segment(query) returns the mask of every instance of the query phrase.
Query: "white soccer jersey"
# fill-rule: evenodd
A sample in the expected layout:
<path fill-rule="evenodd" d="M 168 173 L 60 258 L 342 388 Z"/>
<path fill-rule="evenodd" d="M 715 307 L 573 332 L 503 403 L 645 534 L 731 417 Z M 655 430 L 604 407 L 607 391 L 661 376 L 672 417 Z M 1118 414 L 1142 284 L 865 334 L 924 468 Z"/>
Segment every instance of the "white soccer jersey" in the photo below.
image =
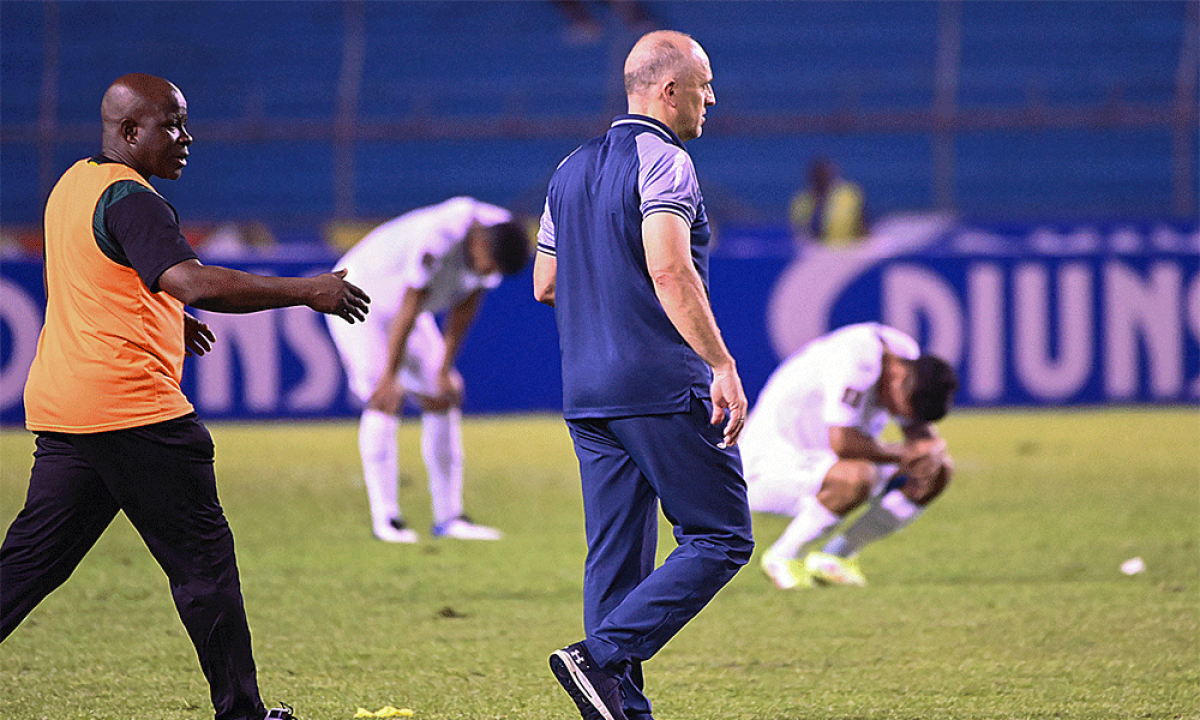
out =
<path fill-rule="evenodd" d="M 438 379 L 446 347 L 433 315 L 449 309 L 478 289 L 491 290 L 501 282 L 501 273 L 480 275 L 467 268 L 465 236 L 475 221 L 489 227 L 512 219 L 509 211 L 466 197 L 456 197 L 439 204 L 415 210 L 381 225 L 362 239 L 335 267 L 348 270 L 347 280 L 359 286 L 371 297 L 370 311 L 364 322 L 349 324 L 332 315 L 325 316 L 333 339 L 342 358 L 352 393 L 365 404 L 385 369 L 390 327 L 408 287 L 429 290 L 408 338 L 398 379 L 408 392 L 431 397 L 439 392 Z"/>
<path fill-rule="evenodd" d="M 510 211 L 467 197 L 455 197 L 439 204 L 414 210 L 379 226 L 368 234 L 339 261 L 335 269 L 348 269 L 347 280 L 362 288 L 371 298 L 371 310 L 366 321 L 389 323 L 397 311 L 407 288 L 423 288 L 429 291 L 421 311 L 437 314 L 447 310 L 478 289 L 492 290 L 502 281 L 500 272 L 480 276 L 468 268 L 466 259 L 465 235 L 475 221 L 488 227 L 512 220 Z"/>
<path fill-rule="evenodd" d="M 915 340 L 896 329 L 875 323 L 864 323 L 847 326 L 810 342 L 782 363 L 769 378 L 747 422 L 740 441 L 744 454 L 770 453 L 781 444 L 796 450 L 830 450 L 829 427 L 852 427 L 878 439 L 889 419 L 889 412 L 879 404 L 877 383 L 881 375 L 883 348 L 906 359 L 915 360 L 920 354 Z"/>

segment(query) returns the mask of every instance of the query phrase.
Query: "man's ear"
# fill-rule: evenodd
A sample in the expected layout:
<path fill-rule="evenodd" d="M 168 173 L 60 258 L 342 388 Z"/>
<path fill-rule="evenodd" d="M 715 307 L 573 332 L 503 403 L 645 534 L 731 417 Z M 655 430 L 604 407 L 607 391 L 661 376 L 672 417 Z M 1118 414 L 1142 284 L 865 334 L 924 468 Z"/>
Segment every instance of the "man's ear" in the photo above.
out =
<path fill-rule="evenodd" d="M 664 98 L 673 108 L 675 104 L 675 99 L 676 83 L 674 79 L 672 79 L 665 82 L 662 90 Z"/>
<path fill-rule="evenodd" d="M 138 131 L 138 124 L 130 118 L 121 120 L 120 127 L 121 138 L 126 142 L 130 144 L 136 144 Z"/>

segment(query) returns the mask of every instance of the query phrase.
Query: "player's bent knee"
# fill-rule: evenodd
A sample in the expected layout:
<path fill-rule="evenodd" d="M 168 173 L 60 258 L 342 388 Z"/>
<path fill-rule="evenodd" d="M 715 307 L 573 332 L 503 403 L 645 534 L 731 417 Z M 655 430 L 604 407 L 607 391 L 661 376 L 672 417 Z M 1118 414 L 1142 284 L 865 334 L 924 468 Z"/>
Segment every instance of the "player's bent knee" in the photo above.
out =
<path fill-rule="evenodd" d="M 855 460 L 841 460 L 836 463 L 827 474 L 817 497 L 821 504 L 835 514 L 843 516 L 861 505 L 868 497 L 877 472 L 876 468 L 872 463 Z"/>

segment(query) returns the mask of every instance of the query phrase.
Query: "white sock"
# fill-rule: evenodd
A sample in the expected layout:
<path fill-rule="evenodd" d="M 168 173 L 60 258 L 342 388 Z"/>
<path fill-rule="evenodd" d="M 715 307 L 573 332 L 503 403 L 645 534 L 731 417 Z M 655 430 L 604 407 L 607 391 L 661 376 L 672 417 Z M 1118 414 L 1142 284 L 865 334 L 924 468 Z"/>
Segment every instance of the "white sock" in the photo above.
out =
<path fill-rule="evenodd" d="M 803 546 L 818 538 L 842 519 L 827 509 L 815 498 L 805 498 L 802 502 L 799 512 L 789 524 L 781 536 L 769 549 L 769 553 L 786 558 L 795 558 Z"/>
<path fill-rule="evenodd" d="M 462 417 L 461 409 L 453 408 L 445 412 L 422 412 L 422 425 L 421 448 L 428 474 L 434 524 L 440 524 L 463 514 L 463 468 Z"/>
<path fill-rule="evenodd" d="M 824 548 L 824 552 L 843 557 L 850 557 L 859 553 L 863 547 L 872 542 L 888 536 L 913 522 L 922 514 L 923 508 L 906 497 L 900 490 L 896 489 L 872 500 L 867 510 L 839 536 L 831 540 Z"/>
<path fill-rule="evenodd" d="M 391 414 L 367 408 L 360 417 L 359 447 L 373 524 L 377 526 L 385 525 L 391 518 L 400 516 L 398 502 L 398 451 L 396 435 L 399 425 L 399 419 Z"/>

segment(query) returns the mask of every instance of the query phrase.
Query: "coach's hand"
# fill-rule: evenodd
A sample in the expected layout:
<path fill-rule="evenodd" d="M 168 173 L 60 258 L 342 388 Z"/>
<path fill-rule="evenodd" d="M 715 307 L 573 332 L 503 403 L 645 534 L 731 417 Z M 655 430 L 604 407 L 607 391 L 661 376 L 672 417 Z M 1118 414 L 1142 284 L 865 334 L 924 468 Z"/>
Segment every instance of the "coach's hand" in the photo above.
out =
<path fill-rule="evenodd" d="M 739 376 L 734 366 L 726 368 L 714 368 L 713 379 L 710 389 L 713 406 L 712 416 L 710 421 L 711 425 L 717 425 L 728 415 L 728 420 L 724 430 L 723 447 L 735 447 L 745 422 L 748 402 Z"/>
<path fill-rule="evenodd" d="M 184 343 L 185 355 L 189 357 L 205 355 L 211 348 L 211 344 L 215 341 L 215 337 L 208 325 L 186 313 L 184 313 Z"/>
<path fill-rule="evenodd" d="M 323 313 L 336 315 L 351 323 L 363 320 L 367 314 L 370 298 L 362 289 L 344 280 L 347 271 L 343 269 L 332 273 L 325 273 L 312 279 L 314 284 L 312 293 L 307 304 L 312 309 Z"/>

